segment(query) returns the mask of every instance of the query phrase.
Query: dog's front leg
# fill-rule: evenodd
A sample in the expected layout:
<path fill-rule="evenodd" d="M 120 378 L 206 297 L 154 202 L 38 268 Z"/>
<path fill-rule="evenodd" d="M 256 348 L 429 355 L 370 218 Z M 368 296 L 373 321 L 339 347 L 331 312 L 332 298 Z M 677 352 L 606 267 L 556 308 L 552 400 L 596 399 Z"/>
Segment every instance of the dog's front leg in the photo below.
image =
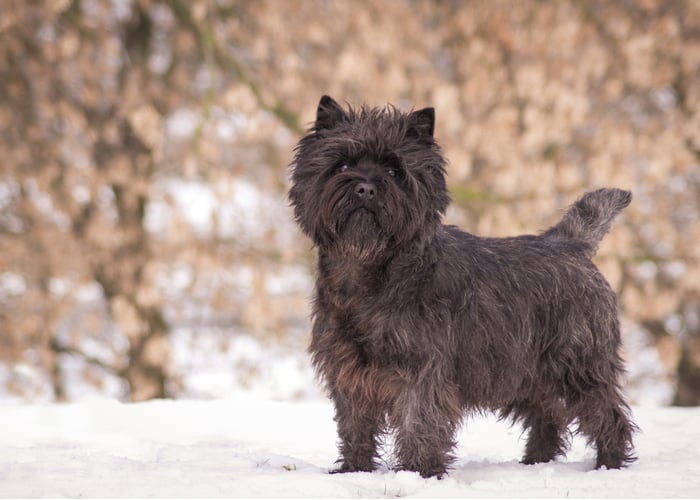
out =
<path fill-rule="evenodd" d="M 456 386 L 443 378 L 435 371 L 425 370 L 418 378 L 405 385 L 404 389 L 396 400 L 390 416 L 392 427 L 396 427 L 396 439 L 395 443 L 397 456 L 402 469 L 419 472 L 422 477 L 442 476 L 454 459 L 451 452 L 455 445 L 454 435 L 463 417 Z"/>
<path fill-rule="evenodd" d="M 347 392 L 339 390 L 334 390 L 331 395 L 335 406 L 335 417 L 339 439 L 339 466 L 330 473 L 365 471 L 372 471 L 376 469 L 376 460 L 378 456 L 378 443 L 384 422 L 384 416 L 377 402 L 358 392 Z"/>

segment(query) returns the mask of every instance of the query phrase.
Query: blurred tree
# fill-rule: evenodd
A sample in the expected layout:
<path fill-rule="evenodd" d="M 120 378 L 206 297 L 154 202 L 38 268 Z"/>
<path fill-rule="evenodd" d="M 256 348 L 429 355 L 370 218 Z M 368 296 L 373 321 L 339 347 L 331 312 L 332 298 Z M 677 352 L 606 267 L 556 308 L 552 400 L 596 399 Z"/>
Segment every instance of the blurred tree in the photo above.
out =
<path fill-rule="evenodd" d="M 150 34 L 150 21 L 139 8 L 121 23 L 105 13 L 88 13 L 80 2 L 24 3 L 4 4 L 3 19 L 10 19 L 4 30 L 3 78 L 6 122 L 12 124 L 5 133 L 11 180 L 19 186 L 18 199 L 23 211 L 16 214 L 19 226 L 5 233 L 26 249 L 24 276 L 41 291 L 40 305 L 48 307 L 56 301 L 51 292 L 51 279 L 64 275 L 74 283 L 98 282 L 118 325 L 129 342 L 128 355 L 123 365 L 111 366 L 85 356 L 90 361 L 124 376 L 129 384 L 131 397 L 136 400 L 165 396 L 166 328 L 159 305 L 142 299 L 146 267 L 153 257 L 152 245 L 143 223 L 160 135 L 157 111 L 164 92 L 142 83 L 147 69 L 143 61 Z M 56 337 L 58 314 L 45 315 L 41 309 L 32 308 L 21 315 L 40 315 L 34 344 L 43 351 L 84 353 Z M 54 389 L 58 398 L 64 394 L 59 370 L 54 367 Z M 60 302 L 62 306 L 74 306 L 72 294 Z M 106 4 L 92 3 L 92 9 L 104 9 Z"/>
<path fill-rule="evenodd" d="M 180 173 L 182 166 L 164 163 L 164 118 L 188 103 L 205 114 L 211 111 L 215 80 L 231 67 L 264 108 L 262 97 L 233 59 L 212 40 L 212 27 L 205 21 L 205 4 L 184 2 L 112 2 L 88 1 L 24 2 L 4 2 L 0 8 L 3 42 L 0 75 L 4 83 L 0 95 L 4 127 L 1 151 L 6 160 L 2 179 L 7 191 L 3 205 L 3 251 L 27 290 L 3 304 L 3 336 L 9 340 L 3 354 L 4 359 L 25 358 L 28 351 L 40 354 L 38 361 L 52 376 L 54 394 L 59 398 L 66 396 L 57 354 L 77 356 L 98 368 L 123 378 L 128 384 L 128 395 L 133 401 L 168 396 L 168 327 L 163 315 L 163 296 L 154 291 L 154 268 L 173 255 L 175 249 L 155 239 L 146 226 L 146 216 L 156 177 L 169 169 Z M 59 336 L 66 313 L 78 307 L 77 292 L 92 283 L 99 285 L 99 292 L 126 346 L 110 340 L 99 325 L 91 332 L 75 330 Z M 91 355 L 82 347 L 86 333 L 116 352 L 105 357 Z M 272 105 L 287 127 L 295 128 L 294 117 L 276 102 Z M 190 175 L 205 175 L 205 165 Z"/>

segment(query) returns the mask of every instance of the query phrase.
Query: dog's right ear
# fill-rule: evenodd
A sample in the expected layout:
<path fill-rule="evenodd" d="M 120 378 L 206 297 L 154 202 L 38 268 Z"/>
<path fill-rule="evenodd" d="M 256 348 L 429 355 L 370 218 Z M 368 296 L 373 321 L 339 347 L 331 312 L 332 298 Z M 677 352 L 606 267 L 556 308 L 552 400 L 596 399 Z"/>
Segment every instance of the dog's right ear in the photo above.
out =
<path fill-rule="evenodd" d="M 327 95 L 321 97 L 317 110 L 316 121 L 314 127 L 315 130 L 330 129 L 333 127 L 345 118 L 345 113 L 341 106 L 333 99 Z"/>

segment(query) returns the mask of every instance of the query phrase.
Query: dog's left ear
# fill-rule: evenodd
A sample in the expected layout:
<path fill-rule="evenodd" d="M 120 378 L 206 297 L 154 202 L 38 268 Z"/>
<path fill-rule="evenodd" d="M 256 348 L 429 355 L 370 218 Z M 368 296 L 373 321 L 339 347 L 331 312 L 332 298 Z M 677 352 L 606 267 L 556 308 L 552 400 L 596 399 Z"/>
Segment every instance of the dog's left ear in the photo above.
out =
<path fill-rule="evenodd" d="M 413 112 L 409 115 L 411 126 L 411 130 L 418 136 L 426 136 L 433 137 L 435 121 L 435 111 L 433 107 L 428 107 Z"/>
<path fill-rule="evenodd" d="M 345 116 L 345 112 L 342 108 L 334 99 L 327 95 L 321 97 L 317 110 L 316 121 L 314 127 L 315 130 L 330 129 L 342 121 Z"/>

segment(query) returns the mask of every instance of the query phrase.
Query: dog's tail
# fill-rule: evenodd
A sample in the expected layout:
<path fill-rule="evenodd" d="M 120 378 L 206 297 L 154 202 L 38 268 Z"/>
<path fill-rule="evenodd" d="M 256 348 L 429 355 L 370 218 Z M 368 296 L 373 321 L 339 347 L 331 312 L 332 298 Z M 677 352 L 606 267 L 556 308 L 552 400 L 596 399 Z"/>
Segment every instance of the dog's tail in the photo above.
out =
<path fill-rule="evenodd" d="M 543 236 L 564 237 L 574 239 L 584 244 L 589 258 L 593 256 L 597 251 L 599 243 L 608 231 L 615 216 L 631 203 L 632 196 L 631 192 L 614 188 L 605 188 L 586 193 L 570 207 L 560 222 L 545 232 Z"/>

